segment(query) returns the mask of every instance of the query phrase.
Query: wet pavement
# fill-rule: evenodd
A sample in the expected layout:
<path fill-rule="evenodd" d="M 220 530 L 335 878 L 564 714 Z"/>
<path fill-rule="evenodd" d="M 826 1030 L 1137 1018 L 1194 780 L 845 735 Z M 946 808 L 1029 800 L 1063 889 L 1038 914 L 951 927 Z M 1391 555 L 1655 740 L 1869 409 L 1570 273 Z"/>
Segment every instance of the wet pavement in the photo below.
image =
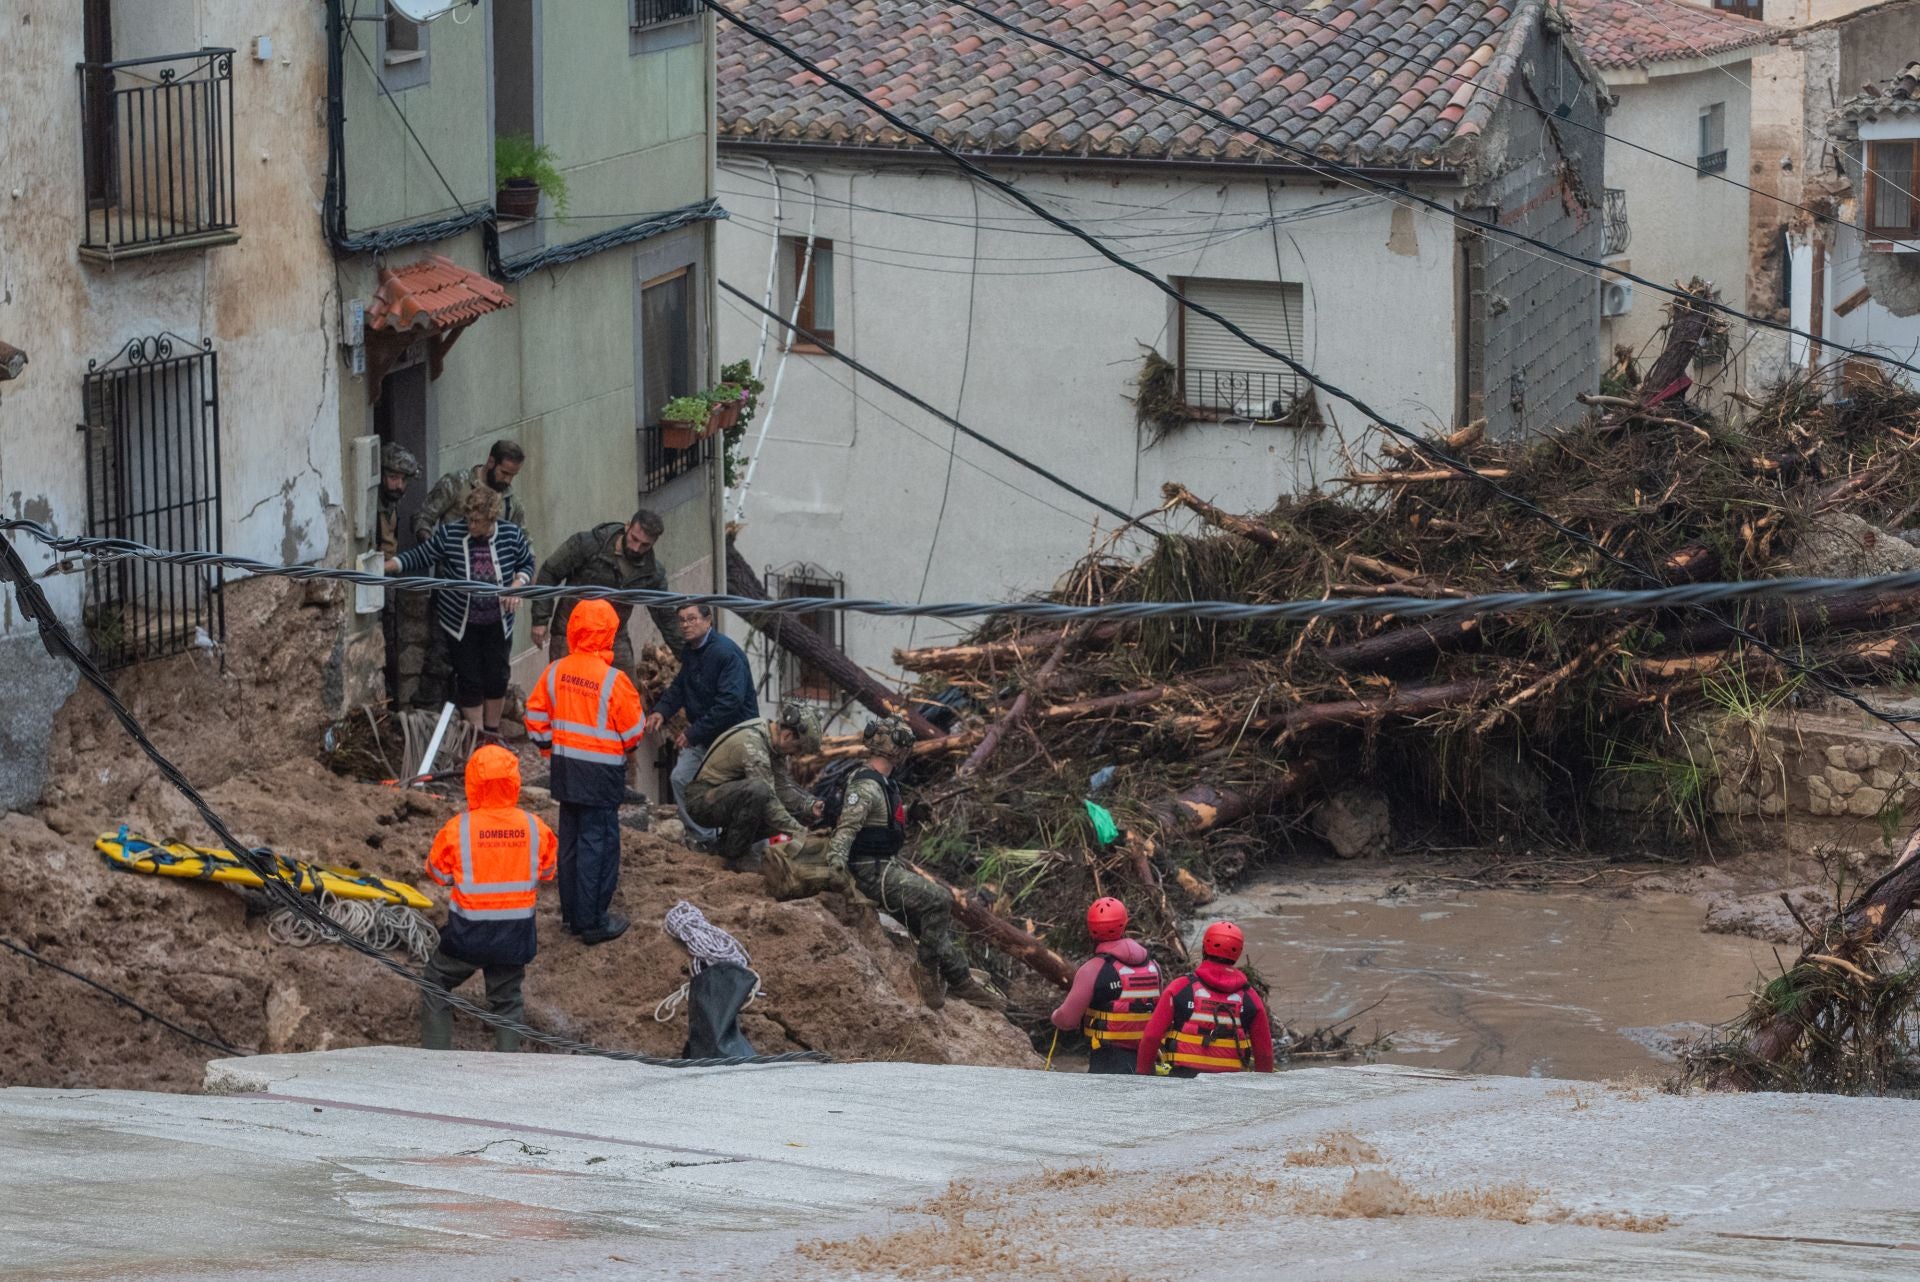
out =
<path fill-rule="evenodd" d="M 216 1063 L 210 1080 L 230 1093 L 199 1096 L 13 1088 L 0 1093 L 0 1279 L 491 1282 L 513 1279 L 1022 1277 L 1028 1279 L 1405 1279 L 1885 1279 L 1913 1277 L 1920 1235 L 1912 1194 L 1920 1184 L 1920 1102 L 1790 1096 L 1697 1096 L 1375 1067 L 1320 1069 L 1192 1082 L 912 1064 L 867 1064 L 678 1072 L 583 1058 L 362 1049 Z M 1463 1209 L 1342 1218 L 1317 1207 L 1349 1185 L 1353 1169 L 1297 1161 L 1333 1131 L 1349 1131 L 1377 1152 L 1354 1160 L 1426 1198 L 1454 1195 Z M 971 1182 L 939 1215 L 913 1209 L 953 1181 Z"/>
<path fill-rule="evenodd" d="M 1595 1080 L 1669 1074 L 1677 1046 L 1738 1013 L 1756 979 L 1778 972 L 1771 944 L 1701 931 L 1704 908 L 1690 897 L 1662 894 L 1629 896 L 1469 889 L 1408 893 L 1404 887 L 1380 887 L 1376 894 L 1339 886 L 1294 886 L 1244 894 L 1247 904 L 1265 909 L 1236 918 L 1247 932 L 1248 953 L 1271 984 L 1275 1013 L 1298 1029 L 1357 1017 L 1359 1038 L 1391 1033 L 1392 1047 L 1380 1061 L 1468 1072 Z"/>

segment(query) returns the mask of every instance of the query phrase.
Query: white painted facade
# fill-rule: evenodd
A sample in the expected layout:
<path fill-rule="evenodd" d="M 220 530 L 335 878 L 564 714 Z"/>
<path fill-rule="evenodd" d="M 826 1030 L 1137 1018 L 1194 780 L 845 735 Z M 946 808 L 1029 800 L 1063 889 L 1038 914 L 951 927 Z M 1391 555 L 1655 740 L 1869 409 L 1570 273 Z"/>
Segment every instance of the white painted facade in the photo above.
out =
<path fill-rule="evenodd" d="M 177 249 L 102 266 L 80 255 L 86 201 L 78 65 L 84 57 L 82 5 L 74 3 L 17 3 L 5 7 L 6 52 L 0 70 L 0 337 L 26 350 L 31 361 L 20 379 L 0 385 L 0 501 L 8 515 L 39 520 L 65 535 L 85 531 L 87 519 L 83 385 L 91 361 L 105 365 L 132 340 L 172 334 L 178 355 L 209 341 L 218 356 L 219 488 L 226 551 L 277 561 L 312 561 L 328 555 L 342 494 L 332 266 L 317 216 L 326 140 L 315 115 L 326 63 L 320 7 L 260 0 L 120 0 L 114 11 L 114 58 L 124 59 L 232 47 L 234 171 L 239 241 L 210 248 Z M 44 749 L 45 723 L 72 679 L 44 656 L 7 590 L 0 622 L 1 757 Z M 42 584 L 69 625 L 81 623 L 84 575 L 55 575 Z M 0 804 L 20 804 L 38 791 L 28 766 L 0 778 Z M 53 559 L 34 541 L 16 536 L 15 545 L 36 571 Z M 255 40 L 270 41 L 271 56 L 255 58 Z"/>
<path fill-rule="evenodd" d="M 1176 310 L 1162 293 L 1019 209 L 945 173 L 839 163 L 783 172 L 782 235 L 803 242 L 809 225 L 832 244 L 835 346 L 986 435 L 1130 515 L 1158 507 L 1163 483 L 1176 481 L 1233 511 L 1264 511 L 1280 495 L 1332 482 L 1362 447 L 1360 416 L 1321 396 L 1322 430 L 1196 422 L 1152 443 L 1128 400 L 1148 347 L 1179 363 Z M 1118 522 L 920 411 L 825 355 L 793 353 L 760 415 L 769 428 L 746 503 L 740 549 L 759 570 L 806 562 L 844 578 L 847 595 L 912 600 L 1003 599 L 1046 590 Z M 1067 218 L 1096 230 L 1120 252 L 1171 278 L 1297 284 L 1303 363 L 1398 421 L 1421 429 L 1454 422 L 1458 379 L 1455 231 L 1449 219 L 1331 183 L 1164 172 L 1096 175 L 1017 170 L 1018 184 Z M 734 217 L 718 226 L 719 279 L 760 296 L 773 266 L 775 307 L 791 301 L 791 261 L 774 260 L 775 194 L 766 169 L 753 156 L 723 154 L 718 195 Z M 843 646 L 857 663 L 890 673 L 892 649 L 957 636 L 966 624 L 845 616 Z M 723 361 L 753 353 L 761 341 L 761 318 L 723 292 L 718 313 Z M 766 380 L 779 368 L 780 343 L 770 338 Z"/>
<path fill-rule="evenodd" d="M 1607 148 L 1606 187 L 1623 191 L 1632 236 L 1623 254 L 1609 257 L 1608 263 L 1665 285 L 1699 276 L 1713 285 L 1722 303 L 1739 310 L 1747 310 L 1749 193 L 1740 186 L 1750 168 L 1751 47 L 1714 56 L 1607 70 L 1604 79 L 1617 101 L 1607 127 L 1615 142 Z M 1659 351 L 1659 336 L 1666 322 L 1668 296 L 1639 287 L 1626 314 L 1602 320 L 1603 355 L 1610 365 L 1616 348 L 1626 346 L 1639 356 L 1643 368 Z M 1736 323 L 1730 332 L 1730 368 L 1708 367 L 1703 377 L 1720 393 L 1745 390 L 1745 326 Z M 1702 117 L 1718 107 L 1726 161 L 1720 177 L 1698 172 Z"/>

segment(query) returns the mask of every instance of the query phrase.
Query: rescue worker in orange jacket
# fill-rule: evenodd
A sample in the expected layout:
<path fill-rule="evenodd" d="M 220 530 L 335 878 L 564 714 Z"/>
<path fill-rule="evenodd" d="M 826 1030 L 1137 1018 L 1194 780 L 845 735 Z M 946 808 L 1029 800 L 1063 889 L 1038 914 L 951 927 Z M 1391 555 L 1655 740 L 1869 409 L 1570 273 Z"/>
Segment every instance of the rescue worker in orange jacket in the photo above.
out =
<path fill-rule="evenodd" d="M 1125 905 L 1118 899 L 1103 896 L 1089 907 L 1086 918 L 1088 932 L 1096 944 L 1095 955 L 1079 965 L 1065 1000 L 1052 1012 L 1051 1021 L 1059 1031 L 1083 1030 L 1092 1046 L 1088 1072 L 1100 1074 L 1134 1074 L 1139 1043 L 1164 986 L 1160 968 L 1140 942 L 1125 935 L 1129 918 Z"/>
<path fill-rule="evenodd" d="M 555 878 L 557 837 L 539 818 L 518 807 L 521 779 L 517 757 L 504 747 L 487 744 L 471 755 L 464 770 L 468 809 L 446 822 L 434 839 L 427 861 L 428 874 L 449 888 L 450 908 L 447 923 L 423 973 L 441 990 L 452 991 L 478 971 L 483 971 L 488 1008 L 494 1013 L 524 1023 L 523 970 L 537 953 L 535 909 L 537 883 Z M 452 1033 L 451 1006 L 430 990 L 422 989 L 421 1042 L 428 1049 L 450 1049 Z M 518 1051 L 521 1036 L 512 1029 L 494 1027 L 496 1050 Z"/>
<path fill-rule="evenodd" d="M 1210 924 L 1202 936 L 1203 959 L 1193 974 L 1174 980 L 1159 997 L 1138 1048 L 1135 1072 L 1152 1076 L 1163 1058 L 1172 1077 L 1194 1077 L 1204 1073 L 1253 1071 L 1272 1072 L 1274 1062 L 1268 1013 L 1244 972 L 1236 967 L 1244 947 L 1244 933 L 1231 921 Z"/>
<path fill-rule="evenodd" d="M 559 887 L 563 925 L 588 945 L 616 939 L 630 927 L 627 917 L 610 911 L 620 869 L 619 806 L 626 795 L 626 759 L 643 737 L 645 717 L 640 696 L 628 676 L 613 666 L 614 643 L 619 624 L 615 608 L 603 600 L 585 600 L 572 609 L 567 625 L 568 654 L 548 665 L 535 682 L 526 702 L 525 725 L 529 738 L 551 763 L 550 793 L 559 805 Z"/>

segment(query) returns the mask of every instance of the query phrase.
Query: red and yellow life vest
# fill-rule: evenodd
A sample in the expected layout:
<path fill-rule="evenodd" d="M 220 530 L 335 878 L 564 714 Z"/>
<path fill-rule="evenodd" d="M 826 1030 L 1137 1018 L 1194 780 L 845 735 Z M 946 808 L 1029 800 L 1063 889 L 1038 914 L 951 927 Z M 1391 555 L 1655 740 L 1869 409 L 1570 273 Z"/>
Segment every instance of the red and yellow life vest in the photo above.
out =
<path fill-rule="evenodd" d="M 1125 964 L 1109 956 L 1095 984 L 1095 993 L 1083 1017 L 1082 1028 L 1095 1050 L 1106 1044 L 1137 1048 L 1162 989 L 1162 974 L 1157 964 L 1150 959 L 1137 966 Z"/>
<path fill-rule="evenodd" d="M 1217 992 L 1206 987 L 1197 978 L 1190 981 L 1184 996 L 1191 999 L 1191 1012 L 1162 1045 L 1161 1060 L 1172 1068 L 1209 1072 L 1237 1072 L 1251 1070 L 1253 1047 L 1242 1022 L 1246 1011 L 1244 991 Z"/>

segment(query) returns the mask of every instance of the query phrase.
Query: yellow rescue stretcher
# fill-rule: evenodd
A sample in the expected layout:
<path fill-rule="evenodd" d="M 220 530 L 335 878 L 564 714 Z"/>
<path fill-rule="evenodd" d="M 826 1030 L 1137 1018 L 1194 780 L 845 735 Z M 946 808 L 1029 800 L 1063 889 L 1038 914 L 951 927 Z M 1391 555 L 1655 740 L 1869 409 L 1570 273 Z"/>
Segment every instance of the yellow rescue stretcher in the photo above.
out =
<path fill-rule="evenodd" d="M 102 834 L 95 847 L 112 865 L 129 871 L 255 887 L 263 886 L 263 878 L 226 849 L 194 847 L 178 842 L 153 842 L 122 827 L 117 833 Z M 431 909 L 432 902 L 411 885 L 342 868 L 317 866 L 273 855 L 279 877 L 306 895 L 322 890 L 342 899 L 373 900 L 423 910 Z"/>

